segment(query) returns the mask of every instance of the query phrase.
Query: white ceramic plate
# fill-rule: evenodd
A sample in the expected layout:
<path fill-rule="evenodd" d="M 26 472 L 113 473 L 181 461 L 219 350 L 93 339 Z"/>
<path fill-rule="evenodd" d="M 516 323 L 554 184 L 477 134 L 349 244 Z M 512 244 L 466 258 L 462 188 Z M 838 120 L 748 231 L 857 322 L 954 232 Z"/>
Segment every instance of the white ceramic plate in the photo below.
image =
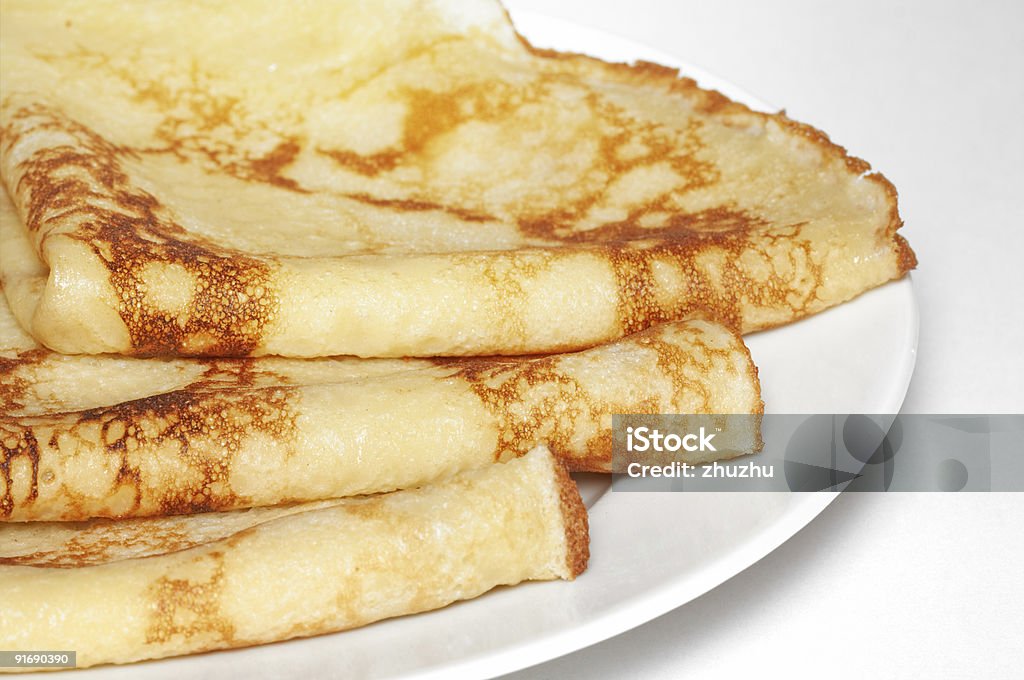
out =
<path fill-rule="evenodd" d="M 335 635 L 121 667 L 100 668 L 77 673 L 75 677 L 157 678 L 204 677 L 411 677 L 494 676 L 548 660 L 619 634 L 697 597 L 759 560 L 807 524 L 833 500 L 835 493 L 765 494 L 606 493 L 608 482 L 596 476 L 581 476 L 581 488 L 590 508 L 592 558 L 589 569 L 575 582 L 530 583 L 498 590 L 439 611 L 395 619 Z M 748 337 L 748 343 L 759 370 L 768 412 L 784 413 L 894 413 L 899 410 L 912 374 L 917 340 L 917 308 L 909 278 L 874 290 L 850 303 L 790 326 Z M 678 67 L 701 83 L 761 110 L 769 107 L 732 85 L 655 50 L 604 33 L 527 12 L 512 15 L 521 31 L 537 45 L 589 53 L 612 61 L 644 59 Z"/>

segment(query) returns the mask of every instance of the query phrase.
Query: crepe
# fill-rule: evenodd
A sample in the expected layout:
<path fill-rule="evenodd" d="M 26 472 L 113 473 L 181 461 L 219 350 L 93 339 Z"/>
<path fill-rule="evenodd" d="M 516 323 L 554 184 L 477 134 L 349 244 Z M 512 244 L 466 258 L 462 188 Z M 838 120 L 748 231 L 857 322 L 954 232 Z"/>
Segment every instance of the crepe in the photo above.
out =
<path fill-rule="evenodd" d="M 203 360 L 60 355 L 39 347 L 14 321 L 0 295 L 0 520 L 81 520 L 93 517 L 149 516 L 258 506 L 387 491 L 419 485 L 456 472 L 519 456 L 543 441 L 573 470 L 609 471 L 612 463 L 611 416 L 615 413 L 763 413 L 756 370 L 741 339 L 719 325 L 703 321 L 666 323 L 612 343 L 576 353 L 541 357 L 410 360 L 336 358 Z M 760 446 L 758 422 L 735 432 L 738 444 L 720 457 L 750 452 Z M 10 218 L 0 194 L 0 226 Z M 17 250 L 9 239 L 2 243 L 5 256 Z"/>
<path fill-rule="evenodd" d="M 16 282 L 5 257 L 6 293 L 20 321 L 40 343 L 62 352 L 143 355 L 431 356 L 540 353 L 585 348 L 670 320 L 711 316 L 744 333 L 783 324 L 830 307 L 904 274 L 916 261 L 901 236 L 895 188 L 817 130 L 779 115 L 757 113 L 656 64 L 619 65 L 532 48 L 519 38 L 497 2 L 464 0 L 161 2 L 8 0 L 0 22 L 0 176 L 16 202 L 20 229 L 40 262 L 37 272 Z"/>
<path fill-rule="evenodd" d="M 79 667 L 105 663 L 119 663 L 256 644 L 352 628 L 381 619 L 433 609 L 523 580 L 573 579 L 586 568 L 588 557 L 587 517 L 575 485 L 549 452 L 540 447 L 525 457 L 458 476 L 421 489 L 290 509 L 163 519 L 92 523 L 72 530 L 44 522 L 0 527 L 0 646 L 6 649 L 74 649 Z M 21 544 L 35 552 L 13 556 Z"/>

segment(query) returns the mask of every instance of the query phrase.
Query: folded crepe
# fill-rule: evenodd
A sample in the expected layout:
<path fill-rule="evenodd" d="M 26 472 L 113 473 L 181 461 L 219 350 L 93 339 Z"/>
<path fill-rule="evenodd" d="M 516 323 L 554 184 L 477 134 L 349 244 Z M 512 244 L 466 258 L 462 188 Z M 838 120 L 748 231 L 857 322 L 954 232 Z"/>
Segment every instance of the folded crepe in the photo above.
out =
<path fill-rule="evenodd" d="M 0 649 L 77 649 L 77 666 L 126 662 L 256 644 L 352 628 L 381 619 L 433 609 L 523 580 L 573 579 L 586 568 L 588 557 L 587 515 L 575 485 L 550 453 L 541 447 L 523 458 L 465 473 L 422 489 L 294 507 L 145 520 L 99 521 L 72 527 L 49 523 L 0 525 Z"/>
<path fill-rule="evenodd" d="M 784 324 L 834 305 L 903 274 L 915 264 L 913 252 L 896 232 L 901 224 L 893 185 L 819 132 L 779 114 L 761 114 L 653 64 L 620 65 L 532 48 L 518 37 L 500 6 L 491 0 L 254 1 L 242 3 L 9 0 L 0 5 L 0 173 L 21 217 L 4 228 L 20 231 L 38 265 L 26 278 L 14 280 L 9 257 L 0 261 L 10 302 L 25 328 L 42 344 L 62 352 L 148 355 L 428 356 L 537 353 L 585 348 L 669 320 L 712 316 L 743 332 Z"/>
<path fill-rule="evenodd" d="M 543 441 L 573 470 L 610 471 L 612 463 L 611 419 L 613 413 L 763 413 L 757 372 L 740 338 L 719 325 L 703 321 L 666 323 L 612 343 L 576 353 L 538 357 L 415 360 L 342 358 L 290 359 L 271 357 L 244 359 L 133 358 L 57 354 L 40 347 L 20 329 L 0 295 L 0 520 L 81 520 L 93 517 L 146 516 L 239 508 L 380 492 L 415 486 L 464 470 L 521 455 Z M 759 416 L 734 433 L 737 444 L 719 457 L 751 452 L 759 447 Z M 10 218 L 0 194 L 0 226 Z M 15 252 L 14 243 L 3 240 L 3 253 Z"/>

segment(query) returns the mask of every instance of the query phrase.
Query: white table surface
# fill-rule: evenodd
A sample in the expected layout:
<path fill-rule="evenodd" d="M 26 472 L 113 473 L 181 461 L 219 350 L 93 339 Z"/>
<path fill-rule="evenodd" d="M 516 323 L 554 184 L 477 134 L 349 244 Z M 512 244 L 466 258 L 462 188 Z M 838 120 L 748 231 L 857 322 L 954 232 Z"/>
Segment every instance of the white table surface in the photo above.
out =
<path fill-rule="evenodd" d="M 660 48 L 729 81 L 817 127 L 886 174 L 899 189 L 904 232 L 920 258 L 913 278 L 922 311 L 917 369 L 903 409 L 905 413 L 1024 413 L 1024 4 L 1021 0 L 960 2 L 753 0 L 620 1 L 566 0 L 512 0 L 509 5 L 571 20 Z M 509 677 L 516 678 L 842 678 L 1024 678 L 1024 494 L 846 494 L 780 549 L 706 595 L 626 634 Z"/>

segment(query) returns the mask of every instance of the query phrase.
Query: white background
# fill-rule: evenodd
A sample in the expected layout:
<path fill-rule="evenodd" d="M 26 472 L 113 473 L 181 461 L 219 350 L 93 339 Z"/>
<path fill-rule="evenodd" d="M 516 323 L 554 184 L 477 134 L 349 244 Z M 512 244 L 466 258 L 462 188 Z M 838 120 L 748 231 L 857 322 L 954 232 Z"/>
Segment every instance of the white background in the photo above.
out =
<path fill-rule="evenodd" d="M 515 0 L 507 3 L 611 32 L 671 53 L 787 110 L 791 117 L 815 125 L 889 177 L 899 189 L 904 231 L 921 262 L 913 278 L 922 311 L 918 366 L 903 409 L 905 413 L 1024 413 L 1024 2 L 900 2 L 873 0 L 850 2 L 701 0 L 616 2 Z M 644 626 L 590 648 L 511 676 L 517 680 L 570 677 L 607 678 L 873 677 L 1017 678 L 1024 672 L 1024 493 L 1016 494 L 850 494 L 841 497 L 814 522 L 765 559 L 704 596 Z"/>

